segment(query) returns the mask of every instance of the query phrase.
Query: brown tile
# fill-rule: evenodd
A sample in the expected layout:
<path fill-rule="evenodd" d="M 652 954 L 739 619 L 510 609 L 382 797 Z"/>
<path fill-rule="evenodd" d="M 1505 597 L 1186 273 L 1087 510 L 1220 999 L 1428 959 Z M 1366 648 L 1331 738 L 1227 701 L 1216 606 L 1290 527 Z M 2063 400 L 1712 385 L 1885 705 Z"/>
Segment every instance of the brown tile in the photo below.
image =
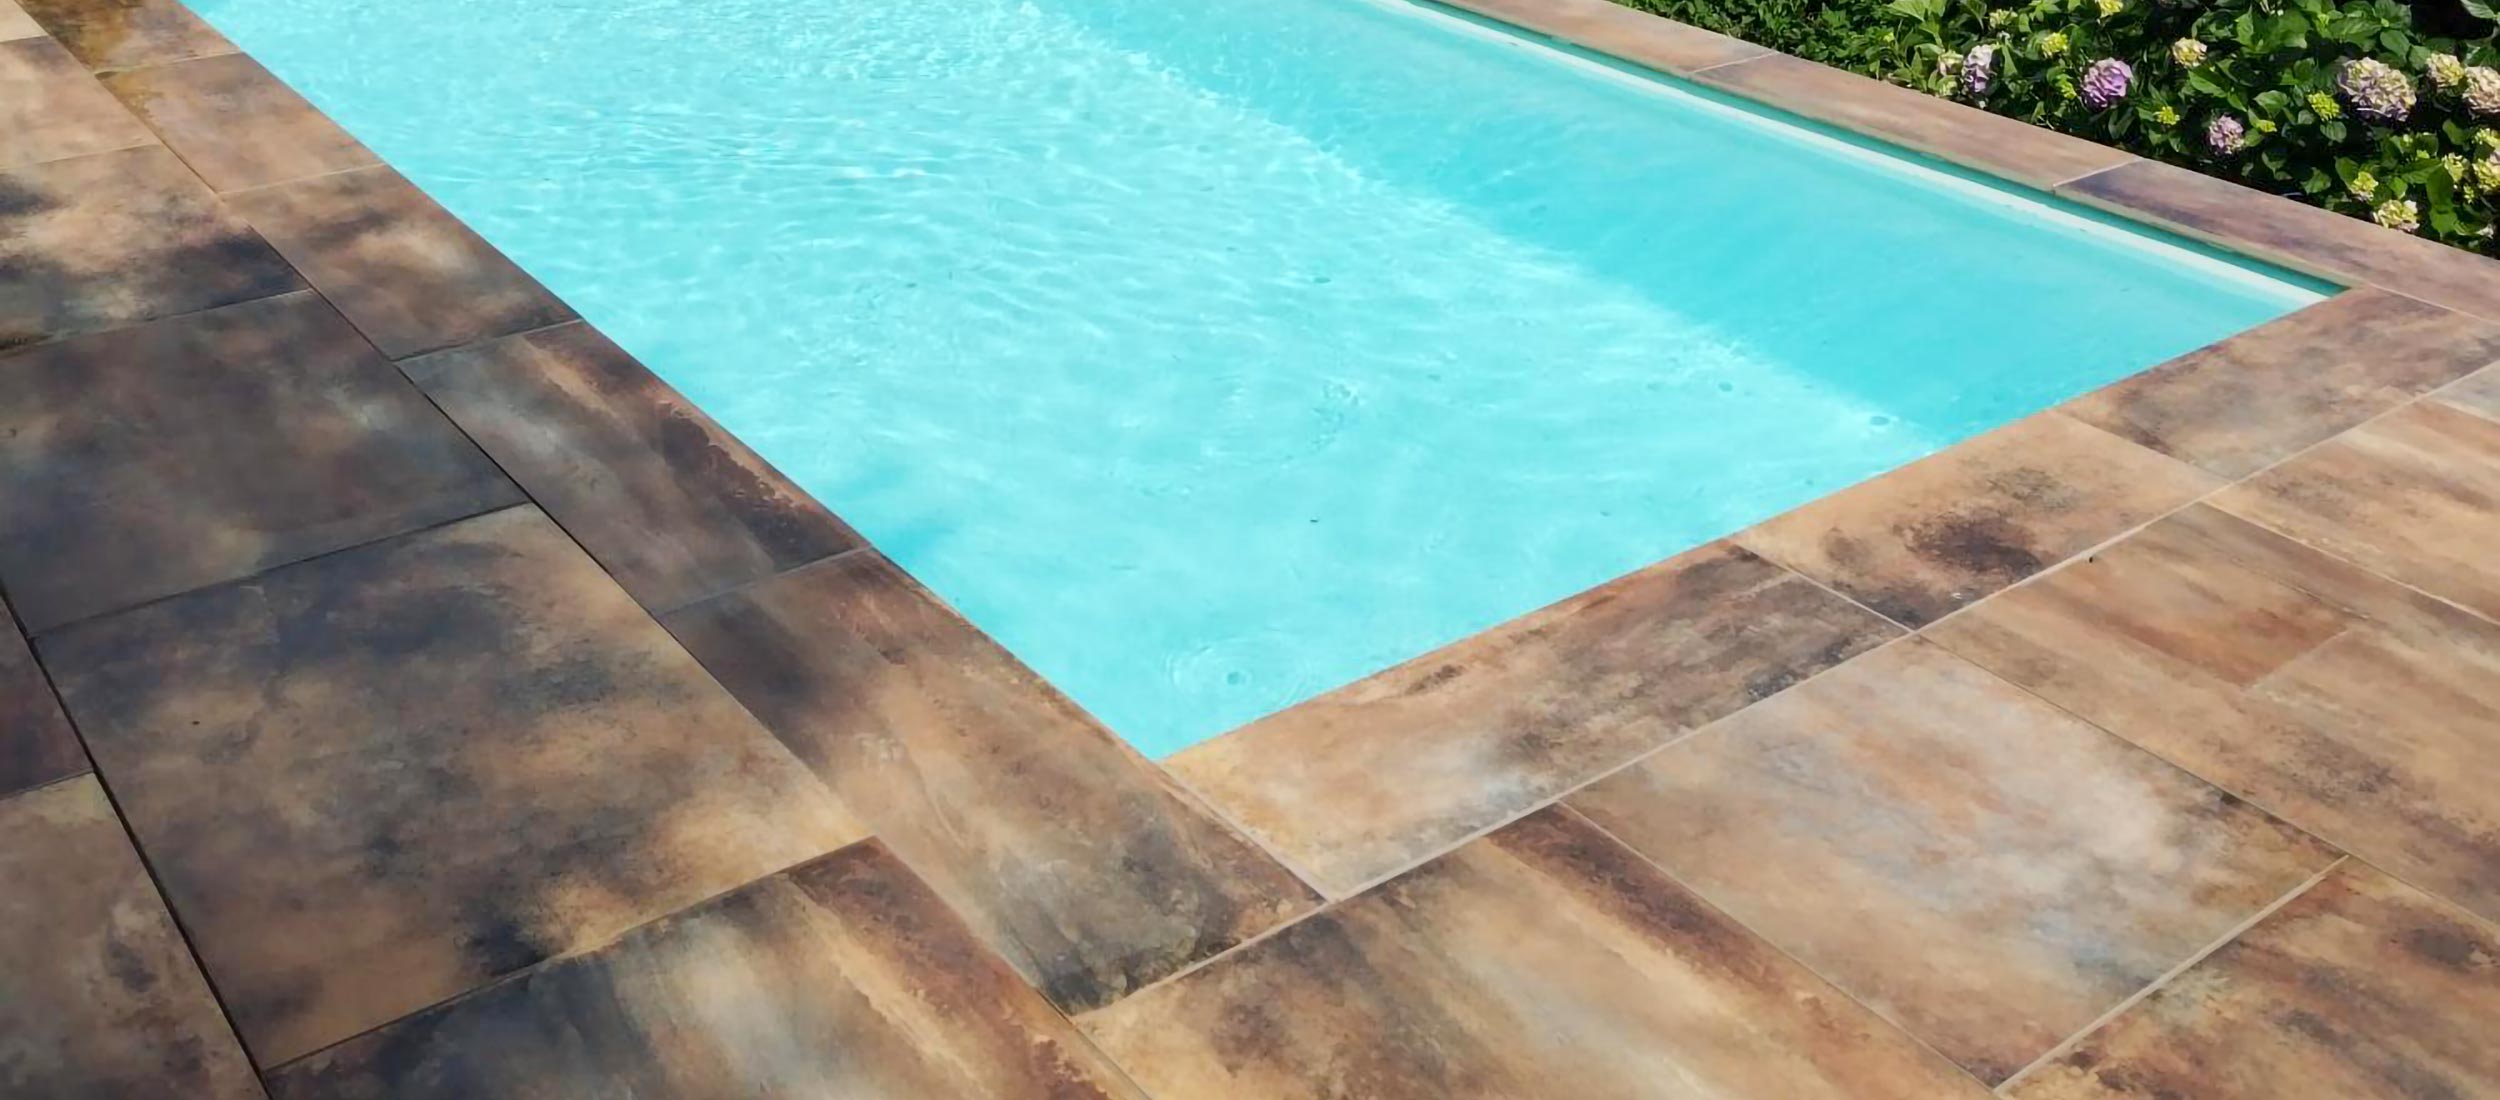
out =
<path fill-rule="evenodd" d="M 1454 0 L 1451 6 L 1660 71 L 1680 74 L 1765 54 L 1764 47 L 1629 8 L 1609 0 Z"/>
<path fill-rule="evenodd" d="M 1080 1010 L 1104 1004 L 1310 909 L 1314 899 L 1290 874 L 1185 799 L 1165 776 L 884 560 L 865 550 L 805 568 L 671 614 L 666 624 L 745 704 L 786 742 L 999 953 L 1063 1009 Z"/>
<path fill-rule="evenodd" d="M 568 959 L 295 1063 L 271 1076 L 276 1097 L 328 1100 L 506 1097 L 840 1097 L 850 1100 L 1144 1099 L 1058 1012 L 974 941 L 969 930 L 882 846 L 871 840 L 635 931 L 590 955 Z"/>
<path fill-rule="evenodd" d="M 104 79 L 106 84 L 215 190 L 230 191 L 376 164 L 375 156 L 296 92 L 245 54 L 228 54 L 113 74 Z"/>
<path fill-rule="evenodd" d="M 2134 160 L 2132 154 L 1899 86 L 1783 54 L 1768 55 L 1694 75 L 1696 81 L 1812 119 L 1883 140 L 1963 166 L 2043 188 Z"/>
<path fill-rule="evenodd" d="M 50 338 L 275 295 L 304 286 L 293 270 L 256 233 L 225 210 L 171 152 L 152 145 L 0 171 L 0 350 Z"/>
<path fill-rule="evenodd" d="M 2480 414 L 2492 419 L 2500 420 L 2500 365 L 2477 373 L 2447 388 L 2436 395 L 2436 399 L 2452 406 Z"/>
<path fill-rule="evenodd" d="M 32 632 L 348 546 L 517 502 L 521 495 L 469 441 L 315 294 L 296 294 L 61 341 L 0 360 L 0 575 Z"/>
<path fill-rule="evenodd" d="M 390 168 L 376 166 L 229 194 L 226 201 L 276 246 L 296 267 L 382 350 L 395 359 L 573 320 L 572 311 L 483 239 Z"/>
<path fill-rule="evenodd" d="M 0 0 L 0 41 L 10 41 L 41 36 L 47 34 L 38 23 L 12 0 Z"/>
<path fill-rule="evenodd" d="M 428 357 L 405 365 L 407 374 L 646 606 L 663 611 L 863 544 L 857 535 L 634 359 L 587 324 L 575 324 Z"/>
<path fill-rule="evenodd" d="M 2365 282 L 2487 319 L 2500 320 L 2500 263 L 2457 249 L 2171 165 L 2140 160 L 2060 186 L 2060 192 L 2089 203 L 2165 224 L 2187 235 L 2346 282 Z"/>
<path fill-rule="evenodd" d="M 2069 567 L 2001 595 L 1929 632 L 1934 640 L 2057 704 L 2263 806 L 2361 857 L 2500 920 L 2500 759 L 2490 751 L 2490 732 L 2500 728 L 2500 626 L 2200 504 Z"/>
<path fill-rule="evenodd" d="M 636 925 L 859 838 L 865 831 L 552 523 L 526 505 L 287 567 L 247 583 L 202 591 L 46 635 L 37 646 L 250 1048 L 266 1066 L 277 1064 L 543 960 L 596 945 Z"/>
<path fill-rule="evenodd" d="M 1564 810 L 1548 808 L 1214 964 L 1080 1021 L 1101 1046 L 1159 1100 L 1252 1097 L 1319 1097 L 1374 1100 L 1487 1100 L 1739 1097 L 1787 1100 L 1982 1100 L 1986 1090 Z"/>
<path fill-rule="evenodd" d="M 2327 866 L 2335 853 L 2305 835 L 1932 645 L 1913 639 L 1868 655 L 1730 718 L 1574 796 L 1570 804 L 1733 916 L 1987 1081 L 2001 1081 Z"/>
<path fill-rule="evenodd" d="M 2346 863 L 2324 881 L 2019 1083 L 2007 1094 L 2015 1100 L 2352 1100 L 2365 1097 L 2482 1100 L 2500 1097 L 2500 1043 L 2493 1042 L 2492 1023 L 2500 1018 L 2500 933 L 2358 863 Z"/>
<path fill-rule="evenodd" d="M 5 602 L 0 604 L 0 797 L 88 770 L 85 754 L 69 725 L 47 680 L 35 661 Z"/>
<path fill-rule="evenodd" d="M 153 143 L 155 138 L 60 45 L 46 36 L 0 42 L 0 168 L 115 150 Z"/>
<path fill-rule="evenodd" d="M 2218 344 L 2177 359 L 2067 404 L 2062 411 L 2096 426 L 2226 478 L 2244 477 L 2424 393 L 2500 360 L 2500 326 L 2382 291 L 2360 288 Z"/>
<path fill-rule="evenodd" d="M 101 70 L 157 64 L 194 57 L 235 52 L 235 47 L 178 0 L 16 0 L 17 4 L 91 68 Z"/>
<path fill-rule="evenodd" d="M 1713 543 L 1174 755 L 1164 766 L 1337 897 L 1430 857 L 1486 828 L 1520 814 L 1693 729 L 1884 641 L 1898 631 L 1874 616 L 1739 548 Z"/>
<path fill-rule="evenodd" d="M 2216 507 L 2500 620 L 2500 560 L 2492 550 L 2500 541 L 2500 423 L 2438 402 L 2420 402 L 2362 426 L 2214 497 Z"/>
<path fill-rule="evenodd" d="M 1735 537 L 1741 545 L 1826 583 L 1903 625 L 1920 626 L 2201 496 L 2221 482 L 2211 476 L 2058 413 L 2030 417 L 1775 518 Z"/>
<path fill-rule="evenodd" d="M 258 1082 L 96 781 L 85 776 L 0 800 L 0 1095 L 28 1098 L 181 1097 L 190 1100 L 260 1097 Z"/>

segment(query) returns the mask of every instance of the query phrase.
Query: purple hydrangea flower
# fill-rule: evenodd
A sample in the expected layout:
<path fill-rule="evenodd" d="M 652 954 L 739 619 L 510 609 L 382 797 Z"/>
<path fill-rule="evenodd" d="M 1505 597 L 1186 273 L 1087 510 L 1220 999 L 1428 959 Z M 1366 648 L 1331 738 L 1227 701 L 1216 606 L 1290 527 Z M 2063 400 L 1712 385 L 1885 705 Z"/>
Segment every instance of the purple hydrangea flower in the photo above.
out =
<path fill-rule="evenodd" d="M 2416 87 L 2408 75 L 2382 62 L 2372 59 L 2346 61 L 2337 72 L 2336 85 L 2342 98 L 2356 116 L 2373 122 L 2394 123 L 2405 121 L 2416 102 Z"/>
<path fill-rule="evenodd" d="M 1983 98 L 1992 89 L 1996 48 L 1993 44 L 1980 44 L 1971 48 L 1963 59 L 1960 71 L 1961 87 L 1965 95 L 1973 99 Z"/>
<path fill-rule="evenodd" d="M 2081 99 L 2094 110 L 2106 109 L 2125 97 L 2130 88 L 2133 76 L 2132 69 L 2126 62 L 2113 58 L 2103 58 L 2093 62 L 2086 70 L 2081 85 Z"/>
<path fill-rule="evenodd" d="M 2227 157 L 2237 154 L 2245 147 L 2246 127 L 2241 120 L 2231 114 L 2216 114 L 2208 123 L 2205 136 L 2210 151 L 2217 157 Z"/>

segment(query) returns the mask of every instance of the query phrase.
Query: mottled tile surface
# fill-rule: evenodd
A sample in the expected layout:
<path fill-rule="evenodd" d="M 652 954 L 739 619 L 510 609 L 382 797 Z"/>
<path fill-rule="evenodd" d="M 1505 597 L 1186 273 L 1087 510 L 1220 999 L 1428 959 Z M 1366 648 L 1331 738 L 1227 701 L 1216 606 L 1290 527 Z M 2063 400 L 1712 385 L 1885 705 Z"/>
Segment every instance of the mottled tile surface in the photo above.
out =
<path fill-rule="evenodd" d="M 2500 326 L 2380 290 L 2356 289 L 2068 403 L 2063 412 L 2226 478 L 2244 477 L 2309 446 L 2500 359 Z"/>
<path fill-rule="evenodd" d="M 46 33 L 38 23 L 12 0 L 0 0 L 0 41 L 11 41 L 40 36 Z"/>
<path fill-rule="evenodd" d="M 271 1077 L 276 1097 L 328 1100 L 506 1097 L 838 1097 L 853 1100 L 1138 1100 L 1144 1097 L 1052 1008 L 997 959 L 897 860 L 872 840 L 642 928 L 590 955 L 569 959 L 286 1067 Z"/>
<path fill-rule="evenodd" d="M 1766 54 L 1764 47 L 1635 10 L 1609 0 L 1455 0 L 1450 6 L 1514 25 L 1649 68 L 1680 74 Z"/>
<path fill-rule="evenodd" d="M 93 69 L 119 69 L 233 52 L 236 48 L 178 0 L 16 0 L 17 4 Z"/>
<path fill-rule="evenodd" d="M 1986 1080 L 2001 1081 L 2328 865 L 2332 850 L 2186 774 L 1925 642 L 1907 641 L 1866 656 L 1726 720 L 1573 797 L 1570 804 L 1761 934 Z"/>
<path fill-rule="evenodd" d="M 2492 1031 L 2500 1016 L 2500 932 L 2356 862 L 2350 863 L 2018 1084 L 2007 1094 L 2014 1100 L 2488 1100 L 2500 1096 L 2500 1046 Z"/>
<path fill-rule="evenodd" d="M 2500 714 L 2500 626 L 2200 504 L 2069 568 L 1994 598 L 1930 632 L 1935 642 L 2407 879 L 2500 920 L 2500 758 L 2491 742 Z"/>
<path fill-rule="evenodd" d="M 407 374 L 646 606 L 663 611 L 863 544 L 858 536 L 702 412 L 589 325 L 575 324 L 432 356 L 406 364 Z"/>
<path fill-rule="evenodd" d="M 1738 535 L 1737 543 L 1821 581 L 1902 624 L 1920 626 L 2186 503 L 2220 484 L 2212 476 L 2058 413 L 2043 413 L 1987 433 L 1888 474 L 1810 503 Z"/>
<path fill-rule="evenodd" d="M 230 54 L 111 74 L 104 83 L 134 111 L 215 190 L 228 191 L 376 164 L 374 155 L 293 90 L 245 54 Z"/>
<path fill-rule="evenodd" d="M 1081 1020 L 1099 1044 L 1158 1100 L 1309 1097 L 1373 1100 L 1581 1100 L 1585 1098 L 1943 1100 L 1984 1098 L 1987 1090 L 1771 948 L 1566 811 L 1549 808 L 1196 972 Z"/>
<path fill-rule="evenodd" d="M 36 1100 L 173 1097 L 189 1100 L 232 1100 L 262 1096 L 258 1082 L 95 780 L 83 777 L 0 800 L 0 1095 Z"/>
<path fill-rule="evenodd" d="M 2418 402 L 2346 434 L 2214 497 L 2215 506 L 2496 619 L 2500 617 L 2500 489 L 2500 423 L 2439 402 Z"/>
<path fill-rule="evenodd" d="M 317 295 L 296 294 L 65 340 L 0 359 L 0 575 L 31 632 L 255 572 L 305 557 L 517 502 L 521 495 L 469 441 Z"/>
<path fill-rule="evenodd" d="M 1713 543 L 1177 754 L 1165 766 L 1337 897 L 1425 859 L 1678 736 L 1874 646 L 1897 632 L 1882 620 L 1739 548 Z"/>
<path fill-rule="evenodd" d="M 37 646 L 251 1049 L 271 1066 L 855 840 L 865 830 L 539 511 L 523 506 L 290 566 L 248 583 L 207 590 L 49 634 Z"/>
<path fill-rule="evenodd" d="M 2500 421 L 2500 366 L 2494 366 L 2477 373 L 2445 389 L 2436 395 L 2435 400 Z"/>
<path fill-rule="evenodd" d="M 573 320 L 572 311 L 482 238 L 391 169 L 376 166 L 228 194 L 227 200 L 387 355 L 400 358 Z"/>
<path fill-rule="evenodd" d="M 0 168 L 102 152 L 152 143 L 154 138 L 68 51 L 46 36 L 0 42 Z"/>
<path fill-rule="evenodd" d="M 300 288 L 303 282 L 267 243 L 225 209 L 170 151 L 150 146 L 0 170 L 0 350 L 45 339 L 264 297 Z"/>
<path fill-rule="evenodd" d="M 87 770 L 88 762 L 44 674 L 37 665 L 6 603 L 0 603 L 0 797 Z"/>

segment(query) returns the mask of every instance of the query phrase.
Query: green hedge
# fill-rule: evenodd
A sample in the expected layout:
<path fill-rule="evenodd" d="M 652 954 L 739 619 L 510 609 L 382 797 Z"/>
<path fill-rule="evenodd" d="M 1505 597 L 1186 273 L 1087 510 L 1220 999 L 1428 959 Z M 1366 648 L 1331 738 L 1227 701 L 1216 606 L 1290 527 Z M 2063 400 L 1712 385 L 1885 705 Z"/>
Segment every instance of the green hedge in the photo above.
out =
<path fill-rule="evenodd" d="M 2402 3 L 2397 0 L 2058 0 L 1620 0 L 1628 5 L 1881 78 L 2491 255 L 2500 214 L 2500 36 L 2490 0 Z"/>

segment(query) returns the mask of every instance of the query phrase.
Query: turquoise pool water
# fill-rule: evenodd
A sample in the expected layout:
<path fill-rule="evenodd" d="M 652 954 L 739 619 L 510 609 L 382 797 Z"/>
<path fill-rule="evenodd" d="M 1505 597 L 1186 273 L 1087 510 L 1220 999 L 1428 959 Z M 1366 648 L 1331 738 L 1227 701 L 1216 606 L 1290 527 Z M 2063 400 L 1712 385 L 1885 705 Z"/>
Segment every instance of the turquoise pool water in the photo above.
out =
<path fill-rule="evenodd" d="M 2308 303 L 2316 291 L 1416 7 L 1385 0 L 918 0 L 193 0 L 193 5 L 1030 664 L 1150 755 L 1161 755 Z"/>

